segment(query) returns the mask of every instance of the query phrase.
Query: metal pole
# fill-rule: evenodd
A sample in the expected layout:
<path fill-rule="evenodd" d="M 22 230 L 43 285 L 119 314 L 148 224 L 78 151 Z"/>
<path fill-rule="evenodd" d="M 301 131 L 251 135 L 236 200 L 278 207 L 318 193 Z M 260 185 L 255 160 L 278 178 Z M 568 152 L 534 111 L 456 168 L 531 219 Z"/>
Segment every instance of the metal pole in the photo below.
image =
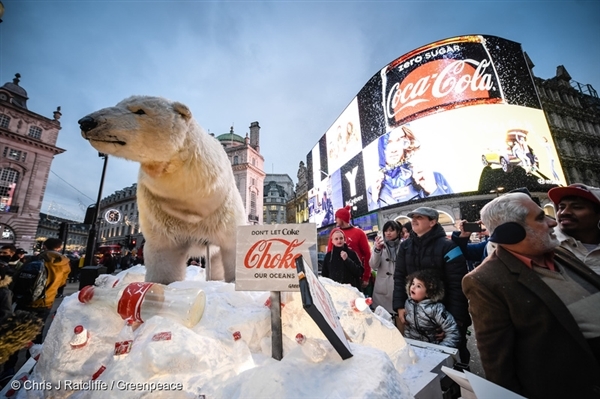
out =
<path fill-rule="evenodd" d="M 271 307 L 271 317 L 272 339 L 272 358 L 280 361 L 283 357 L 282 331 L 281 312 L 281 295 L 280 291 L 270 291 Z"/>
<path fill-rule="evenodd" d="M 104 157 L 104 161 L 98 194 L 96 205 L 94 212 L 93 222 L 91 225 L 88 236 L 84 265 L 85 266 L 91 266 L 93 263 L 93 259 L 95 250 L 96 238 L 96 231 L 98 219 L 99 208 L 101 200 L 105 175 L 108 159 L 108 155 L 106 154 L 99 153 L 99 156 Z"/>

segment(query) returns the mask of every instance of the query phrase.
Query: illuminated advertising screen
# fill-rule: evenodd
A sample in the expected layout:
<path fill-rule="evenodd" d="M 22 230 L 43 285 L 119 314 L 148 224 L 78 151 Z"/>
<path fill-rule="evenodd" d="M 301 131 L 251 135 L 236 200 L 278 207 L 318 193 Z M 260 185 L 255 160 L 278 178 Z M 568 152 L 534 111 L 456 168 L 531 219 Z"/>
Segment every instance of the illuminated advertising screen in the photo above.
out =
<path fill-rule="evenodd" d="M 539 184 L 565 184 L 565 179 L 540 101 L 520 44 L 494 36 L 470 35 L 441 40 L 411 51 L 388 64 L 372 77 L 327 131 L 308 156 L 309 186 L 310 221 L 321 227 L 334 223 L 332 212 L 347 204 L 352 205 L 354 216 L 362 215 L 380 208 L 435 196 L 477 191 L 493 176 L 494 184 L 501 184 L 504 179 L 521 179 L 526 187 L 530 181 Z"/>

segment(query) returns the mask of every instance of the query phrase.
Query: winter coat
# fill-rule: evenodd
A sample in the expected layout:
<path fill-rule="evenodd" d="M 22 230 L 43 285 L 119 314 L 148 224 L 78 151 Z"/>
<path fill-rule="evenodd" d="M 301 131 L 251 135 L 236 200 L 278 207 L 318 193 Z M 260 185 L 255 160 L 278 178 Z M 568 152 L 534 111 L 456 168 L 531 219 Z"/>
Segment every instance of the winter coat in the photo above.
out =
<path fill-rule="evenodd" d="M 28 342 L 33 340 L 39 333 L 42 329 L 43 324 L 41 320 L 31 313 L 22 311 L 12 312 L 12 293 L 8 287 L 12 280 L 11 276 L 6 276 L 0 280 L 0 364 L 4 363 L 10 355 L 24 347 Z"/>
<path fill-rule="evenodd" d="M 65 285 L 71 270 L 69 258 L 55 251 L 46 251 L 39 254 L 39 257 L 44 260 L 48 273 L 48 278 L 46 287 L 45 296 L 33 302 L 30 306 L 32 308 L 41 308 L 39 307 L 51 308 L 54 302 L 59 287 Z"/>
<path fill-rule="evenodd" d="M 371 277 L 371 269 L 369 264 L 371 253 L 371 249 L 366 235 L 362 229 L 351 225 L 351 226 L 341 229 L 345 235 L 346 243 L 349 248 L 353 250 L 362 262 L 363 268 L 363 273 L 362 280 L 365 282 L 369 282 Z M 331 251 L 334 247 L 332 241 L 330 234 L 326 251 Z"/>
<path fill-rule="evenodd" d="M 592 341 L 598 342 L 598 338 L 586 339 L 577 322 L 565 304 L 550 286 L 543 281 L 539 274 L 500 245 L 482 264 L 464 278 L 463 283 L 464 291 L 469 299 L 469 309 L 473 316 L 475 335 L 486 379 L 527 398 L 600 398 L 600 364 L 597 360 L 600 356 L 599 345 L 592 345 Z M 558 246 L 554 251 L 554 258 L 564 270 L 588 286 L 587 290 L 600 290 L 600 278 L 570 253 Z"/>
<path fill-rule="evenodd" d="M 327 277 L 341 284 L 350 284 L 360 290 L 363 271 L 364 270 L 361 262 L 355 252 L 348 248 L 348 247 L 345 243 L 342 247 L 333 246 L 333 250 L 326 254 L 323 262 L 322 273 L 322 277 Z M 347 260 L 343 261 L 340 254 L 344 250 L 348 255 Z"/>
<path fill-rule="evenodd" d="M 370 260 L 370 265 L 372 269 L 377 271 L 372 297 L 374 306 L 382 306 L 391 314 L 395 313 L 392 304 L 394 285 L 394 273 L 396 265 L 396 255 L 400 245 L 399 239 L 395 239 L 392 243 L 386 241 L 383 249 L 379 251 L 374 247 Z"/>
<path fill-rule="evenodd" d="M 12 292 L 9 287 L 12 281 L 12 277 L 7 274 L 4 278 L 0 279 L 0 325 L 8 317 L 12 315 Z"/>
<path fill-rule="evenodd" d="M 444 296 L 444 292 L 442 288 L 439 292 L 430 293 L 430 297 L 417 303 L 413 299 L 408 298 L 405 303 L 405 308 L 406 312 L 405 317 L 407 323 L 404 330 L 404 336 L 408 338 L 455 348 L 458 347 L 461 337 L 457 324 L 453 317 L 446 309 L 444 305 L 440 302 Z M 441 329 L 445 334 L 444 340 L 440 341 L 436 340 L 436 336 Z M 410 283 L 407 283 L 406 289 L 407 293 L 410 292 Z"/>
<path fill-rule="evenodd" d="M 393 309 L 403 309 L 408 296 L 405 289 L 406 277 L 413 272 L 424 269 L 433 268 L 439 271 L 444 285 L 446 294 L 442 302 L 460 326 L 466 327 L 470 325 L 471 321 L 468 311 L 468 305 L 467 300 L 462 291 L 461 282 L 467 271 L 466 261 L 459 247 L 446 237 L 446 233 L 438 222 L 431 230 L 419 238 L 413 230 L 409 239 L 401 243 L 397 258 L 394 280 Z"/>

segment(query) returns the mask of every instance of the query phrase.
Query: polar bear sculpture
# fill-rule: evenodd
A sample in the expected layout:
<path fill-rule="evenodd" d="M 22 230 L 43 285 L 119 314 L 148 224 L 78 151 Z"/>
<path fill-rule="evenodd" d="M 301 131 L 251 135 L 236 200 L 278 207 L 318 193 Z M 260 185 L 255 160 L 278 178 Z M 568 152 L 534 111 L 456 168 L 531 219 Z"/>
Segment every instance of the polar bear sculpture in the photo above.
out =
<path fill-rule="evenodd" d="M 195 249 L 209 244 L 220 247 L 222 268 L 212 264 L 209 276 L 213 279 L 222 279 L 230 283 L 235 277 L 236 226 L 246 224 L 245 211 L 227 155 L 219 141 L 205 132 L 192 117 L 191 111 L 186 105 L 159 97 L 141 96 L 132 96 L 111 107 L 94 112 L 79 120 L 82 135 L 99 152 L 141 163 L 137 186 L 137 199 L 140 224 L 146 243 L 144 249 L 144 262 L 147 269 L 146 281 L 168 284 L 185 278 L 186 260 Z"/>

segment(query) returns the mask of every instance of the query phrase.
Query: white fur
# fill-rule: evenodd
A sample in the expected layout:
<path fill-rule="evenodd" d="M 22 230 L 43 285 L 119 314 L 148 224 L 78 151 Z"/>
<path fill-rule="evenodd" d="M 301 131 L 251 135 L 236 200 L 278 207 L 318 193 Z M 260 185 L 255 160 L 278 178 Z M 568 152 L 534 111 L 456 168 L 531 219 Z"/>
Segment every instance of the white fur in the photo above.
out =
<path fill-rule="evenodd" d="M 222 266 L 211 260 L 210 278 L 234 281 L 235 275 L 236 227 L 247 223 L 245 211 L 228 158 L 220 142 L 205 132 L 195 121 L 187 106 L 158 97 L 134 96 L 120 102 L 114 107 L 105 108 L 88 115 L 98 123 L 96 127 L 82 134 L 97 151 L 141 163 L 137 186 L 137 199 L 141 229 L 146 241 L 144 249 L 144 262 L 147 269 L 146 280 L 165 284 L 185 279 L 186 258 L 208 242 L 221 248 Z"/>

